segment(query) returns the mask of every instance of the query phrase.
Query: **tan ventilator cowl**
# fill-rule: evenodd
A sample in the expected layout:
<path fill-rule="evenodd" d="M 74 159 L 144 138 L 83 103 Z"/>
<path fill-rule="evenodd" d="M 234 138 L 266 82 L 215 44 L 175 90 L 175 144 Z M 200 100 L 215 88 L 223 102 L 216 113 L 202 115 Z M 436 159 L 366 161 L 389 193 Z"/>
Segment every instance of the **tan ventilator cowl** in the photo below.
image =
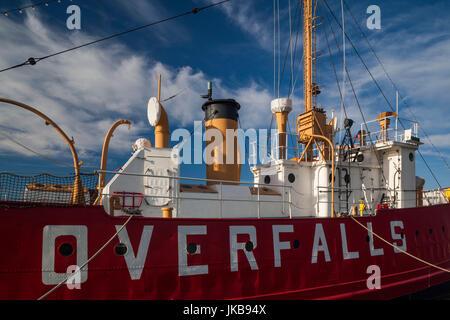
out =
<path fill-rule="evenodd" d="M 271 109 L 272 113 L 276 116 L 278 132 L 279 156 L 280 159 L 285 159 L 286 143 L 286 134 L 288 118 L 288 114 L 292 109 L 292 100 L 288 98 L 278 98 L 271 101 Z"/>

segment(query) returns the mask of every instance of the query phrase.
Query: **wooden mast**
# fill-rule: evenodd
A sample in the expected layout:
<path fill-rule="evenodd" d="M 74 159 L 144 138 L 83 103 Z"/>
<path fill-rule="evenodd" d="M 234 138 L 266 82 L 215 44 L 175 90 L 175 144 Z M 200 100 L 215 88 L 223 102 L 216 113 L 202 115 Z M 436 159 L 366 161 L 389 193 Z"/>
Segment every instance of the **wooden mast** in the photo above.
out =
<path fill-rule="evenodd" d="M 155 148 L 169 148 L 169 123 L 167 114 L 162 104 L 160 104 L 161 112 L 160 118 L 158 122 L 155 126 Z M 161 73 L 158 77 L 158 102 L 161 103 Z"/>
<path fill-rule="evenodd" d="M 305 113 L 313 108 L 312 102 L 312 0 L 303 0 L 304 7 L 303 20 L 303 44 L 304 66 L 304 105 Z"/>
<path fill-rule="evenodd" d="M 321 93 L 316 82 L 316 61 L 317 57 L 315 41 L 315 36 L 316 28 L 318 24 L 314 22 L 316 18 L 313 11 L 313 0 L 303 0 L 303 42 L 304 86 L 304 112 L 297 117 L 297 134 L 298 144 L 305 145 L 300 156 L 300 146 L 297 157 L 298 164 L 302 161 L 316 161 L 320 159 L 326 163 L 331 160 L 331 215 L 334 216 L 334 156 L 332 140 L 332 122 L 327 123 L 326 114 L 321 108 L 317 108 L 317 95 Z M 315 145 L 318 151 L 318 155 L 315 159 L 313 149 Z"/>

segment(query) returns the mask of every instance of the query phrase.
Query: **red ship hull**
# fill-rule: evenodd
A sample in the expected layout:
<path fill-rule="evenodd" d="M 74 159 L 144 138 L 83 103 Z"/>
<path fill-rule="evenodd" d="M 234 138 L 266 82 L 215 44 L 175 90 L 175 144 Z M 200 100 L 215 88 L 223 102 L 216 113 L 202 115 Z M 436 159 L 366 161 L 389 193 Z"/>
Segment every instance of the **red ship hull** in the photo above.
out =
<path fill-rule="evenodd" d="M 372 242 L 370 233 L 350 218 L 251 219 L 180 219 L 148 218 L 135 216 L 125 228 L 129 260 L 115 252 L 115 246 L 124 239 L 117 237 L 90 262 L 78 289 L 63 285 L 49 295 L 46 299 L 389 299 L 413 293 L 450 280 L 450 273 L 431 267 L 401 252 L 395 252 L 393 247 L 374 237 Z M 0 260 L 0 299 L 37 299 L 55 286 L 57 282 L 51 275 L 64 274 L 70 265 L 81 265 L 83 257 L 90 257 L 99 250 L 127 219 L 127 217 L 111 217 L 99 206 L 60 207 L 42 206 L 19 208 L 16 203 L 0 203 L 0 237 L 3 250 Z M 427 207 L 379 211 L 376 216 L 358 217 L 357 220 L 394 245 L 423 260 L 446 269 L 450 269 L 450 204 Z M 380 275 L 378 288 L 369 288 L 370 277 L 375 274 L 368 271 L 369 266 L 378 267 Z M 66 256 L 61 254 L 60 246 L 70 244 L 74 251 Z M 59 230 L 78 230 L 75 235 Z"/>

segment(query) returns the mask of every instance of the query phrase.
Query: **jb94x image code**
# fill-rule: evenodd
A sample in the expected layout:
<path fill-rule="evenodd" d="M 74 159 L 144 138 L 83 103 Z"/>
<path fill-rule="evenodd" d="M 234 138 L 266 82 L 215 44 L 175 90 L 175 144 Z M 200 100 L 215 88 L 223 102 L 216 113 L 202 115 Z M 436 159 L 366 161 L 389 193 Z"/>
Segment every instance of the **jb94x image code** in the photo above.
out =
<path fill-rule="evenodd" d="M 218 317 L 220 318 L 236 316 L 253 315 L 268 316 L 266 305 L 235 304 L 224 305 L 218 306 L 209 306 L 192 304 L 183 307 L 183 316 L 196 316 L 194 315 L 202 316 L 208 316 L 212 318 Z"/>

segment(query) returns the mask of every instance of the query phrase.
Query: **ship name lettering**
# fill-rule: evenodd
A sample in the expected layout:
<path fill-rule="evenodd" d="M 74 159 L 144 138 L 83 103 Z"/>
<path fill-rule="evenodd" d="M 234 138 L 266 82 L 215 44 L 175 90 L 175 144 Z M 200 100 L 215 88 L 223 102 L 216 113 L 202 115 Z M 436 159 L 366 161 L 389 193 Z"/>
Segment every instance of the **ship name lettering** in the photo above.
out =
<path fill-rule="evenodd" d="M 391 231 L 391 235 L 393 240 L 399 240 L 401 241 L 401 245 L 397 242 L 393 242 L 393 244 L 397 247 L 394 247 L 394 253 L 398 253 L 402 252 L 400 250 L 406 251 L 407 247 L 406 246 L 406 237 L 404 232 L 403 231 L 399 234 L 395 232 L 395 228 L 397 227 L 401 229 L 401 230 L 405 229 L 402 221 L 391 221 L 390 223 Z"/>
<path fill-rule="evenodd" d="M 252 270 L 258 270 L 258 266 L 256 260 L 254 256 L 253 251 L 257 246 L 256 230 L 255 226 L 229 226 L 230 252 L 230 268 L 232 272 L 238 271 L 238 251 L 242 250 L 244 253 Z M 250 239 L 247 243 L 243 242 L 238 242 L 237 237 L 238 234 L 248 234 Z M 251 248 L 246 247 L 248 243 L 251 243 Z"/>
<path fill-rule="evenodd" d="M 281 250 L 287 250 L 291 249 L 290 241 L 280 241 L 280 233 L 292 233 L 293 231 L 293 225 L 274 225 L 272 226 L 273 236 L 274 258 L 274 267 L 281 267 Z"/>
<path fill-rule="evenodd" d="M 384 251 L 383 248 L 376 249 L 374 246 L 374 239 L 372 223 L 368 221 L 367 225 L 369 240 L 370 254 L 371 256 L 375 256 L 384 255 Z"/>
<path fill-rule="evenodd" d="M 207 228 L 205 225 L 189 226 L 183 226 L 179 225 L 178 228 L 178 261 L 179 276 L 199 275 L 204 274 L 208 274 L 208 265 L 197 265 L 189 266 L 187 260 L 188 260 L 187 241 L 187 235 L 207 235 Z M 200 254 L 201 250 L 200 245 L 196 245 L 195 250 L 192 254 Z"/>
<path fill-rule="evenodd" d="M 64 235 L 74 235 L 76 239 L 78 265 L 87 260 L 87 226 L 52 226 L 48 225 L 43 228 L 42 281 L 46 285 L 56 284 L 67 275 L 64 273 L 59 274 L 55 272 L 55 238 Z M 230 272 L 236 272 L 243 268 L 249 268 L 254 271 L 259 269 L 254 253 L 257 246 L 257 228 L 253 225 L 230 225 L 228 231 Z M 189 236 L 207 235 L 207 225 L 178 225 L 177 231 L 178 243 L 178 276 L 186 276 L 203 275 L 209 273 L 208 264 L 188 265 L 188 256 L 200 254 L 203 247 L 197 244 L 193 252 L 187 252 Z M 138 248 L 133 248 L 126 228 L 122 229 L 118 234 L 119 241 L 127 246 L 128 251 L 124 256 L 131 280 L 140 280 L 147 259 L 154 226 L 150 225 L 143 225 Z M 294 231 L 294 224 L 272 225 L 273 267 L 278 268 L 282 267 L 282 253 L 293 249 L 291 241 L 287 241 Z M 322 260 L 330 262 L 331 258 L 324 228 L 322 223 L 316 223 L 312 250 L 311 263 L 315 264 Z M 404 222 L 399 220 L 389 222 L 395 254 L 407 250 Z M 343 260 L 359 259 L 360 253 L 355 250 L 355 244 L 346 231 L 346 224 L 340 223 L 340 229 L 342 254 Z M 384 248 L 375 248 L 374 241 L 373 227 L 371 222 L 367 222 L 370 257 L 384 255 Z M 80 283 L 87 281 L 87 266 L 81 273 Z M 115 225 L 116 230 L 120 229 L 121 225 Z M 239 255 L 239 250 L 245 255 Z M 234 308 L 229 310 L 234 313 Z"/>
<path fill-rule="evenodd" d="M 139 245 L 135 256 L 134 250 L 132 245 L 126 228 L 123 228 L 118 234 L 119 239 L 121 243 L 125 244 L 127 248 L 127 252 L 124 256 L 125 260 L 130 276 L 132 280 L 139 280 L 141 277 L 143 269 L 146 259 L 153 230 L 153 226 L 146 225 L 143 228 Z M 119 231 L 121 227 L 120 225 L 116 225 L 116 230 Z"/>
<path fill-rule="evenodd" d="M 341 223 L 340 226 L 341 236 L 342 244 L 343 256 L 344 260 L 353 259 L 358 259 L 359 257 L 359 251 L 349 252 L 348 245 L 347 237 L 346 235 L 345 224 Z"/>
<path fill-rule="evenodd" d="M 323 227 L 321 223 L 317 223 L 315 227 L 314 241 L 313 244 L 312 258 L 311 263 L 317 263 L 318 257 L 319 252 L 321 251 L 324 253 L 325 261 L 328 262 L 331 260 L 324 231 Z"/>

